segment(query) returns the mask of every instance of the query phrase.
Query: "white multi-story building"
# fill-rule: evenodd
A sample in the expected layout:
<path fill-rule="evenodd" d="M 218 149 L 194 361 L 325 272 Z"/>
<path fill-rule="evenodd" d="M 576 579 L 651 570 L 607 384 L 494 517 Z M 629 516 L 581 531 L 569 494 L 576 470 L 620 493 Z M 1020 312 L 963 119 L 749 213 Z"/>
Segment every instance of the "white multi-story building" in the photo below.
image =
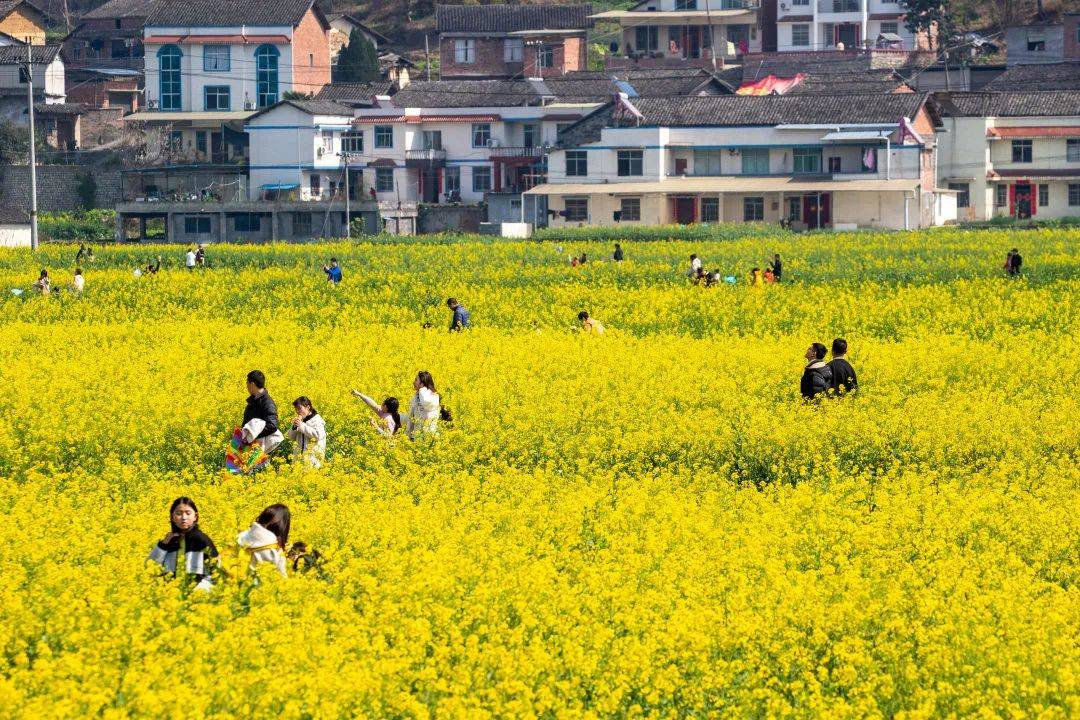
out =
<path fill-rule="evenodd" d="M 900 50 L 927 49 L 928 41 L 924 35 L 916 36 L 906 29 L 903 18 L 904 10 L 897 0 L 779 0 L 777 7 L 777 48 L 780 52 L 830 50 L 842 48 L 849 50 L 861 47 L 881 47 Z"/>
<path fill-rule="evenodd" d="M 939 94 L 943 125 L 938 156 L 941 183 L 958 193 L 958 212 L 961 219 L 983 220 L 1004 216 L 1044 219 L 1080 215 L 1080 91 L 964 93 Z"/>
<path fill-rule="evenodd" d="M 528 191 L 525 195 L 545 197 L 555 225 L 641 224 L 788 220 L 809 227 L 866 227 L 909 228 L 939 224 L 954 218 L 953 193 L 937 193 L 934 175 L 935 130 L 938 122 L 935 106 L 928 96 L 908 93 L 849 96 L 810 95 L 759 97 L 740 96 L 616 99 L 561 134 L 560 147 L 549 156 L 547 184 Z M 525 221 L 542 221 L 544 211 L 526 201 L 523 214 Z"/>
<path fill-rule="evenodd" d="M 27 59 L 27 46 L 23 44 L 0 45 L 0 116 L 18 125 L 25 126 L 29 117 L 26 111 L 27 87 L 20 72 Z M 36 103 L 65 103 L 65 72 L 59 45 L 32 45 L 32 76 Z"/>

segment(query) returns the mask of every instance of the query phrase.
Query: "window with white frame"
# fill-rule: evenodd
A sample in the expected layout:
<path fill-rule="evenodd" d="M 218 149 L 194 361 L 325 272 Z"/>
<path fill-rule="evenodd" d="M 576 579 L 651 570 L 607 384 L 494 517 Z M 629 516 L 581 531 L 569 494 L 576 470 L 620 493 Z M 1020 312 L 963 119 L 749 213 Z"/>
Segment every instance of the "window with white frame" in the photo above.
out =
<path fill-rule="evenodd" d="M 554 47 L 550 45 L 541 45 L 537 51 L 537 67 L 541 69 L 545 69 L 554 67 Z"/>
<path fill-rule="evenodd" d="M 230 51 L 229 45 L 205 45 L 203 48 L 203 68 L 204 72 L 227 72 L 231 70 Z"/>
<path fill-rule="evenodd" d="M 818 148 L 793 148 L 793 169 L 795 173 L 819 173 L 821 168 L 821 150 Z"/>
<path fill-rule="evenodd" d="M 471 64 L 475 63 L 475 39 L 456 39 L 454 46 L 454 55 L 455 63 L 460 64 Z"/>
<path fill-rule="evenodd" d="M 454 194 L 460 194 L 460 167 L 455 166 L 451 166 L 444 169 L 444 191 L 447 195 Z"/>
<path fill-rule="evenodd" d="M 524 52 L 524 41 L 520 38 L 509 38 L 504 40 L 504 61 L 508 63 L 519 62 L 523 62 Z"/>
<path fill-rule="evenodd" d="M 1069 162 L 1080 162 L 1080 138 L 1072 138 L 1066 140 L 1066 160 Z"/>
<path fill-rule="evenodd" d="M 490 191 L 491 187 L 491 168 L 487 166 L 474 166 L 472 169 L 472 186 L 473 192 L 481 193 Z"/>
<path fill-rule="evenodd" d="M 566 176 L 583 177 L 588 176 L 587 152 L 582 150 L 575 150 L 571 151 L 566 151 Z"/>
<path fill-rule="evenodd" d="M 622 198 L 620 204 L 620 221 L 641 221 L 641 198 Z"/>
<path fill-rule="evenodd" d="M 743 202 L 744 208 L 744 221 L 760 221 L 764 219 L 764 197 L 745 197 Z"/>
<path fill-rule="evenodd" d="M 393 192 L 394 188 L 394 172 L 393 168 L 384 168 L 380 167 L 375 169 L 376 179 L 376 191 L 380 193 Z"/>
<path fill-rule="evenodd" d="M 1038 187 L 1038 205 L 1041 207 L 1047 207 L 1049 204 L 1049 185 L 1045 184 L 1040 184 Z"/>
<path fill-rule="evenodd" d="M 960 183 L 950 182 L 948 185 L 948 189 L 957 191 L 957 208 L 966 208 L 970 206 L 970 187 L 968 183 Z"/>
<path fill-rule="evenodd" d="M 792 6 L 807 6 L 810 4 L 810 0 L 792 0 Z"/>
<path fill-rule="evenodd" d="M 587 197 L 567 197 L 564 201 L 564 210 L 566 222 L 586 222 L 588 219 L 588 204 L 589 202 Z"/>
<path fill-rule="evenodd" d="M 474 123 L 472 126 L 472 146 L 475 148 L 487 147 L 491 139 L 491 127 L 489 123 Z"/>
<path fill-rule="evenodd" d="M 1025 139 L 1021 140 L 1012 140 L 1012 162 L 1019 163 L 1031 163 L 1033 160 L 1033 144 L 1031 139 Z"/>
<path fill-rule="evenodd" d="M 742 174 L 749 175 L 765 175 L 769 174 L 769 148 L 743 148 L 740 153 L 741 159 L 741 168 Z"/>
<path fill-rule="evenodd" d="M 393 125 L 375 125 L 374 130 L 375 137 L 374 142 L 374 148 L 393 148 Z"/>
<path fill-rule="evenodd" d="M 333 153 L 333 142 L 334 134 L 332 130 L 321 130 L 319 135 L 320 139 L 320 148 L 323 155 L 329 155 Z"/>
<path fill-rule="evenodd" d="M 643 176 L 643 150 L 617 150 L 617 173 L 619 177 L 632 176 Z"/>
<path fill-rule="evenodd" d="M 794 24 L 791 26 L 792 38 L 792 46 L 804 47 L 810 45 L 810 26 L 807 24 Z"/>
<path fill-rule="evenodd" d="M 880 34 L 898 34 L 899 27 L 898 22 L 882 22 L 880 26 Z"/>
<path fill-rule="evenodd" d="M 712 223 L 719 222 L 720 218 L 720 201 L 718 197 L 703 197 L 700 202 L 701 222 L 706 223 Z"/>
<path fill-rule="evenodd" d="M 344 133 L 342 137 L 342 153 L 363 153 L 364 149 L 364 145 L 363 132 L 359 130 L 351 130 Z"/>

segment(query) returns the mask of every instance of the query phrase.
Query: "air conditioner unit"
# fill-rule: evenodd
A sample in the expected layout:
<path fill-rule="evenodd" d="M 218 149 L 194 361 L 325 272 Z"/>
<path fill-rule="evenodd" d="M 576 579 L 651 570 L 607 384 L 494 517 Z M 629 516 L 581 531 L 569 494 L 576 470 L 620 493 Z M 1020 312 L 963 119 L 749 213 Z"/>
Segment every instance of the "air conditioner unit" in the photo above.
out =
<path fill-rule="evenodd" d="M 159 109 L 158 108 L 158 101 L 156 100 L 148 100 L 147 105 L 148 109 L 153 110 Z"/>
<path fill-rule="evenodd" d="M 500 146 L 500 140 L 493 138 L 489 138 L 487 142 L 487 147 L 492 148 L 496 148 Z"/>
<path fill-rule="evenodd" d="M 245 101 L 244 105 L 244 109 L 247 110 L 255 110 L 256 108 L 255 102 L 251 101 Z"/>
<path fill-rule="evenodd" d="M 780 9 L 784 11 L 788 11 L 789 7 L 786 3 L 780 3 Z"/>

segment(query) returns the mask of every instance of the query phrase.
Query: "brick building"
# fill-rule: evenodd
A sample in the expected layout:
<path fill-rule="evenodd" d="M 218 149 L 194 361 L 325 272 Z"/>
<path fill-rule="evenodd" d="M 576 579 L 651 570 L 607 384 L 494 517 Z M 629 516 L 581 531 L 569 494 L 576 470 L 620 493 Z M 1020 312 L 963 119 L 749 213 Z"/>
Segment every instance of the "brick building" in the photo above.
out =
<path fill-rule="evenodd" d="M 64 41 L 64 57 L 66 66 L 70 69 L 92 68 L 96 69 L 119 70 L 123 69 L 141 71 L 143 67 L 143 27 L 147 16 L 156 5 L 156 0 L 110 0 L 104 4 L 82 16 L 79 22 Z"/>
<path fill-rule="evenodd" d="M 24 43 L 28 38 L 31 44 L 40 45 L 45 44 L 46 38 L 46 16 L 42 10 L 26 0 L 0 0 L 0 45 L 8 45 L 16 42 Z"/>
<path fill-rule="evenodd" d="M 575 5 L 436 5 L 436 25 L 439 38 L 440 74 L 445 79 L 489 79 L 561 76 L 568 72 L 587 69 L 587 31 L 592 25 L 590 4 Z"/>

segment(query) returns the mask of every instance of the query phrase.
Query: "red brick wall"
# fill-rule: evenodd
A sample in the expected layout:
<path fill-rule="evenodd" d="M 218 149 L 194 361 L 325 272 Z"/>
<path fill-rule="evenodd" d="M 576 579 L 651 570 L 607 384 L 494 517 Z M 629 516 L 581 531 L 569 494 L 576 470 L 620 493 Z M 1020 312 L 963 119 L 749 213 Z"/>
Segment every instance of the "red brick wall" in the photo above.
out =
<path fill-rule="evenodd" d="M 568 37 L 564 39 L 565 53 L 565 58 L 563 68 L 563 72 L 568 72 L 587 69 L 587 43 L 584 35 L 577 37 Z"/>
<path fill-rule="evenodd" d="M 310 8 L 293 32 L 292 47 L 292 78 L 293 90 L 306 93 L 314 93 L 330 82 L 330 47 L 328 30 Z"/>
<path fill-rule="evenodd" d="M 1080 38 L 1078 38 L 1078 32 L 1080 32 L 1080 14 L 1074 15 L 1067 15 L 1063 17 L 1064 31 L 1064 58 L 1068 60 L 1080 60 Z"/>
<path fill-rule="evenodd" d="M 522 70 L 522 63 L 506 63 L 504 59 L 504 38 L 472 38 L 475 43 L 475 63 L 460 63 L 455 62 L 455 46 L 457 38 L 451 36 L 442 38 L 440 45 L 440 73 L 443 78 L 464 77 L 506 77 L 519 75 Z"/>

